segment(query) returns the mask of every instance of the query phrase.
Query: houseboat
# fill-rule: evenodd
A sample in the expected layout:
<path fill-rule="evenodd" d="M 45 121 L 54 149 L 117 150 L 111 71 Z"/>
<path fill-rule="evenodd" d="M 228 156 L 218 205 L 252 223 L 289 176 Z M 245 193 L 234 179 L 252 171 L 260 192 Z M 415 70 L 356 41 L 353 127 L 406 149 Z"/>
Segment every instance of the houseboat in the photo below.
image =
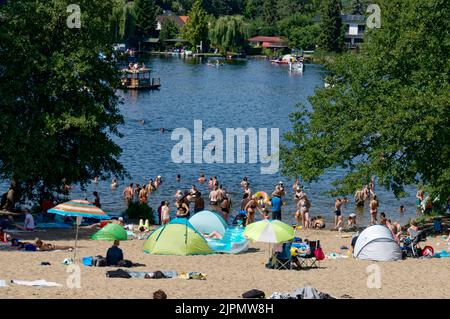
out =
<path fill-rule="evenodd" d="M 122 69 L 122 76 L 121 78 L 122 82 L 122 86 L 127 89 L 140 90 L 150 90 L 159 89 L 161 85 L 160 84 L 160 77 L 151 77 L 151 69 L 145 67 L 137 68 L 133 67 L 133 68 Z"/>

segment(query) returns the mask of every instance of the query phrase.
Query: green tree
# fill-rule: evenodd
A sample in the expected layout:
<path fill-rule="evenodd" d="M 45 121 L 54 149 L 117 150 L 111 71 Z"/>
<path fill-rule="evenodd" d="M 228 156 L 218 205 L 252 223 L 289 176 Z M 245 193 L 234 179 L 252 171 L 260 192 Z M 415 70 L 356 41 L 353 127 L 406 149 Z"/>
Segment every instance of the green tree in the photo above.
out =
<path fill-rule="evenodd" d="M 189 18 L 182 30 L 182 37 L 186 40 L 194 47 L 195 47 L 201 43 L 199 42 L 203 42 L 203 47 L 207 46 L 208 34 L 208 19 L 206 11 L 203 9 L 201 0 L 196 0 L 188 14 Z"/>
<path fill-rule="evenodd" d="M 320 34 L 320 26 L 317 24 L 311 24 L 301 27 L 297 27 L 292 29 L 288 34 L 289 46 L 293 48 L 297 48 L 305 50 L 314 50 L 317 44 L 317 39 Z"/>
<path fill-rule="evenodd" d="M 179 33 L 179 31 L 173 20 L 169 18 L 167 18 L 163 20 L 161 24 L 161 28 L 159 36 L 160 41 L 164 46 L 164 41 L 168 39 L 172 39 L 176 38 Z"/>
<path fill-rule="evenodd" d="M 134 9 L 134 13 L 136 29 L 135 31 L 136 41 L 142 41 L 150 37 L 154 32 L 156 28 L 156 19 L 158 12 L 158 8 L 156 5 L 154 0 L 135 0 Z"/>
<path fill-rule="evenodd" d="M 347 194 L 367 183 L 371 176 L 376 176 L 380 185 L 400 196 L 404 195 L 404 185 L 422 183 L 433 196 L 439 196 L 441 202 L 446 201 L 450 188 L 450 98 L 448 53 L 450 49 L 448 35 L 450 15 L 444 0 L 383 0 L 379 2 L 383 16 L 381 28 L 367 31 L 360 55 L 347 53 L 328 65 L 330 87 L 319 89 L 310 100 L 312 107 L 301 105 L 299 111 L 292 114 L 293 130 L 285 136 L 289 144 L 283 146 L 281 156 L 284 173 L 293 176 L 300 176 L 306 181 L 315 181 L 325 172 L 341 168 L 345 174 L 334 182 L 334 194 Z"/>
<path fill-rule="evenodd" d="M 265 23 L 269 25 L 273 25 L 278 19 L 278 17 L 276 7 L 273 1 L 271 0 L 263 0 L 262 11 L 262 15 Z"/>
<path fill-rule="evenodd" d="M 210 31 L 210 37 L 212 46 L 219 48 L 222 52 L 226 53 L 230 50 L 238 51 L 242 49 L 246 43 L 246 39 L 248 39 L 250 33 L 248 24 L 244 22 L 243 16 L 225 16 L 219 18 L 212 27 Z"/>
<path fill-rule="evenodd" d="M 243 9 L 243 13 L 244 17 L 248 19 L 252 19 L 256 17 L 261 15 L 262 9 L 262 0 L 245 0 Z"/>
<path fill-rule="evenodd" d="M 119 84 L 116 66 L 110 60 L 113 39 L 104 21 L 108 21 L 113 3 L 109 0 L 77 0 L 81 10 L 81 28 L 68 28 L 67 0 L 15 0 L 1 6 L 0 43 L 0 178 L 16 181 L 22 190 L 22 195 L 29 198 L 43 191 L 63 193 L 63 183 L 79 183 L 84 187 L 94 176 L 108 177 L 112 174 L 122 176 L 126 173 L 118 160 L 122 149 L 111 140 L 113 135 L 121 136 L 117 127 L 124 122 L 117 105 L 119 101 L 114 92 Z M 98 59 L 99 52 L 106 54 L 107 60 Z"/>
<path fill-rule="evenodd" d="M 324 2 L 323 7 L 321 12 L 320 21 L 321 32 L 320 36 L 318 40 L 318 44 L 319 48 L 325 51 L 332 52 L 341 52 L 343 45 L 342 28 L 341 9 L 341 5 L 340 0 L 330 0 Z"/>

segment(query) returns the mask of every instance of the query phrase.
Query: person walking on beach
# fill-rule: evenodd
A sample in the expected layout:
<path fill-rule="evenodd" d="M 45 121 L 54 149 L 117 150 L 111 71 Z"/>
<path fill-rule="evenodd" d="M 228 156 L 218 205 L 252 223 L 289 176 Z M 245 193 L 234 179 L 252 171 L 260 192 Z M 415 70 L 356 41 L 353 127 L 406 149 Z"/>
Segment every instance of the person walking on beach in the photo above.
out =
<path fill-rule="evenodd" d="M 371 223 L 371 225 L 373 225 L 377 224 L 377 212 L 379 205 L 378 198 L 376 194 L 371 201 L 370 204 Z"/>
<path fill-rule="evenodd" d="M 342 205 L 343 203 L 340 197 L 335 200 L 335 212 L 334 210 L 335 218 L 335 229 L 337 229 L 341 228 L 343 223 L 342 216 Z"/>
<path fill-rule="evenodd" d="M 306 195 L 305 193 L 300 199 L 297 206 L 298 208 L 295 218 L 296 216 L 297 225 L 303 225 L 304 228 L 309 228 L 310 221 L 309 220 L 309 210 L 311 206 L 311 204 L 309 200 Z"/>
<path fill-rule="evenodd" d="M 132 202 L 134 190 L 133 189 L 133 184 L 132 182 L 129 186 L 124 189 L 123 194 L 125 201 L 126 206 L 128 207 L 131 202 Z"/>
<path fill-rule="evenodd" d="M 163 204 L 161 208 L 161 224 L 164 224 L 162 225 L 169 223 L 170 219 L 170 215 L 169 202 L 167 201 L 165 201 L 161 203 Z"/>

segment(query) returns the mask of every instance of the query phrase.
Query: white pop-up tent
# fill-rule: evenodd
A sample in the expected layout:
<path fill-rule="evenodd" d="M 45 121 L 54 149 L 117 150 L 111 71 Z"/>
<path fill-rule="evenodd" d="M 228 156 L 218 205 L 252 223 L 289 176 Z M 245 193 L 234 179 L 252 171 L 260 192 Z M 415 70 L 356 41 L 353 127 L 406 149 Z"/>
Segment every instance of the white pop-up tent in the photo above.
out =
<path fill-rule="evenodd" d="M 394 261 L 402 259 L 402 254 L 401 249 L 397 242 L 395 241 L 391 232 L 387 227 L 380 225 L 373 225 L 362 231 L 357 240 L 354 249 L 354 258 L 378 261 Z"/>

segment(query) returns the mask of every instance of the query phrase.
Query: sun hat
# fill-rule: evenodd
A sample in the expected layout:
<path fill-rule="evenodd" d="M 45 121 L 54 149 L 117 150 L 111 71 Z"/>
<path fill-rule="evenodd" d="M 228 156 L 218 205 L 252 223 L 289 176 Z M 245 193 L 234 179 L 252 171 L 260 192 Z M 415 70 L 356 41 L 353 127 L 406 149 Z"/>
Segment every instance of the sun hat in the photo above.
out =
<path fill-rule="evenodd" d="M 122 222 L 123 222 L 123 217 L 119 217 L 118 220 Z"/>

